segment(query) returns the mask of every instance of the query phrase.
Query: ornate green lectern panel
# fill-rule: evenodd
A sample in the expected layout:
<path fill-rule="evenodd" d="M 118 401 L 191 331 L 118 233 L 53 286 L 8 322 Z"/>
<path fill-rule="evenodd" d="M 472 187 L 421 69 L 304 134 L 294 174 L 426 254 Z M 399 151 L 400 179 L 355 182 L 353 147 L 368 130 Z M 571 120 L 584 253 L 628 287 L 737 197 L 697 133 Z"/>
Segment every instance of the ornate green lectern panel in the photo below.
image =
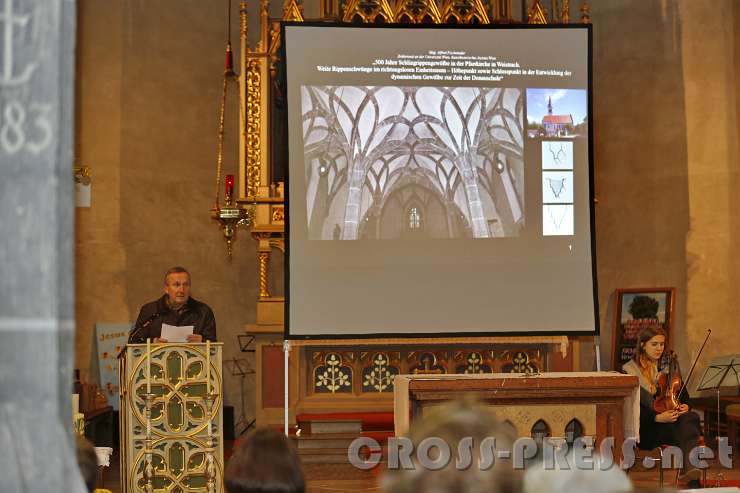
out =
<path fill-rule="evenodd" d="M 223 493 L 222 370 L 222 343 L 202 344 L 154 344 L 147 362 L 147 344 L 128 344 L 120 366 L 121 386 L 120 430 L 121 450 L 121 484 L 123 493 L 185 493 L 190 492 Z M 210 357 L 206 354 L 210 346 Z M 206 369 L 209 362 L 208 379 Z"/>

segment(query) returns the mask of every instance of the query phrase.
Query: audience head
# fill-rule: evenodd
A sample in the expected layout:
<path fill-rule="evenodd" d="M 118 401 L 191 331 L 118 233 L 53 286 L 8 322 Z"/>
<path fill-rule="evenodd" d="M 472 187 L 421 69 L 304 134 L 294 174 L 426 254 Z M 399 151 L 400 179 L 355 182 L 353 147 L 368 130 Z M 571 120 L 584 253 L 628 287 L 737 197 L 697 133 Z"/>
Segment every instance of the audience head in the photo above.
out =
<path fill-rule="evenodd" d="M 305 488 L 304 478 L 297 452 L 290 439 L 283 434 L 267 429 L 259 429 L 248 435 L 246 439 L 237 449 L 227 464 L 224 480 L 226 491 L 230 493 L 303 493 Z"/>
<path fill-rule="evenodd" d="M 564 468 L 557 467 L 557 461 L 554 468 L 545 468 L 542 463 L 528 468 L 525 474 L 523 493 L 625 493 L 633 491 L 632 484 L 625 472 L 620 469 L 616 464 L 602 470 L 601 459 L 598 455 L 594 455 L 591 461 L 593 467 L 578 467 L 573 452 L 566 456 L 568 467 Z"/>
<path fill-rule="evenodd" d="M 383 488 L 388 493 L 519 493 L 521 484 L 520 472 L 512 468 L 512 462 L 495 458 L 493 466 L 485 470 L 479 466 L 481 458 L 480 446 L 484 439 L 495 436 L 495 450 L 512 450 L 516 438 L 511 428 L 500 423 L 490 409 L 474 401 L 464 400 L 442 405 L 425 412 L 423 417 L 413 422 L 409 434 L 415 452 L 411 454 L 413 469 L 388 470 L 383 479 Z M 428 437 L 436 437 L 442 439 L 450 449 L 451 458 L 445 467 L 437 470 L 430 470 L 420 465 L 416 452 L 421 442 Z M 472 460 L 469 467 L 462 469 L 456 464 L 460 441 L 468 437 L 472 438 Z M 435 458 L 431 452 L 430 457 Z"/>
<path fill-rule="evenodd" d="M 97 456 L 93 445 L 83 437 L 76 435 L 76 448 L 78 465 L 83 479 L 89 492 L 92 492 L 95 488 L 97 473 Z"/>

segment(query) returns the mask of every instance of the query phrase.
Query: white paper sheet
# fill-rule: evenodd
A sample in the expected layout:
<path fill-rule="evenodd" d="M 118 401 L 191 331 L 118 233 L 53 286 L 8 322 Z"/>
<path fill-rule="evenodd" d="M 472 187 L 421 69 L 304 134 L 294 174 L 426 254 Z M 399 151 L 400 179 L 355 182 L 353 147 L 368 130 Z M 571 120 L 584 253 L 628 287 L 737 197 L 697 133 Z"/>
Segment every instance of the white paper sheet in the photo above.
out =
<path fill-rule="evenodd" d="M 187 336 L 193 334 L 194 326 L 174 326 L 167 324 L 163 323 L 160 337 L 172 343 L 177 342 L 187 342 Z"/>

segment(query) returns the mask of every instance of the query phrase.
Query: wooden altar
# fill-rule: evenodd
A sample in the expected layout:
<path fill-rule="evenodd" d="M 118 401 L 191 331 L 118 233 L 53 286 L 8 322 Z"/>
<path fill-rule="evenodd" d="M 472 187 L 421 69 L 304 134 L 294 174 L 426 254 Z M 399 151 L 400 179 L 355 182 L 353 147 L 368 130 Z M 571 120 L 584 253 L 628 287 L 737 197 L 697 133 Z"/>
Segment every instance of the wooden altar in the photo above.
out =
<path fill-rule="evenodd" d="M 613 372 L 575 372 L 561 373 L 556 372 L 531 375 L 521 373 L 474 375 L 400 375 L 396 377 L 394 399 L 396 436 L 404 435 L 408 430 L 411 421 L 423 415 L 426 409 L 470 394 L 491 406 L 499 418 L 512 426 L 519 436 L 533 436 L 535 424 L 542 423 L 545 435 L 565 438 L 567 425 L 575 419 L 580 424 L 581 436 L 593 437 L 597 445 L 606 437 L 615 437 L 615 444 L 621 444 L 625 437 L 636 437 L 639 430 L 639 383 L 637 377 Z"/>
<path fill-rule="evenodd" d="M 290 349 L 289 372 L 289 416 L 291 425 L 297 423 L 296 416 L 306 413 L 339 412 L 350 413 L 393 412 L 394 377 L 405 374 L 426 375 L 521 373 L 534 373 L 548 371 L 572 371 L 576 350 L 566 336 L 551 337 L 494 337 L 476 340 L 466 339 L 437 339 L 330 341 L 317 341 L 294 342 Z M 266 331 L 263 325 L 247 326 L 247 332 L 256 337 L 255 349 L 256 387 L 256 418 L 259 425 L 280 425 L 283 421 L 283 356 L 282 331 Z"/>

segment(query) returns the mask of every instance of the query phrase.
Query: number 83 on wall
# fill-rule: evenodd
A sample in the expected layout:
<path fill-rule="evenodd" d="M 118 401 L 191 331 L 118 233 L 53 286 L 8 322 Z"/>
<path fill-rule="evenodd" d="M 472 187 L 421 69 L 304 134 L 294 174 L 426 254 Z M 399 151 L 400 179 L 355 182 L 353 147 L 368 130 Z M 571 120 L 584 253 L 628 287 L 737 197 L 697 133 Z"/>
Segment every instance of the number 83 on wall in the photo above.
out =
<path fill-rule="evenodd" d="M 13 155 L 22 151 L 27 151 L 36 156 L 49 147 L 53 139 L 53 129 L 51 115 L 52 105 L 32 102 L 26 106 L 17 100 L 11 100 L 4 103 L 0 100 L 0 148 L 4 154 Z"/>

